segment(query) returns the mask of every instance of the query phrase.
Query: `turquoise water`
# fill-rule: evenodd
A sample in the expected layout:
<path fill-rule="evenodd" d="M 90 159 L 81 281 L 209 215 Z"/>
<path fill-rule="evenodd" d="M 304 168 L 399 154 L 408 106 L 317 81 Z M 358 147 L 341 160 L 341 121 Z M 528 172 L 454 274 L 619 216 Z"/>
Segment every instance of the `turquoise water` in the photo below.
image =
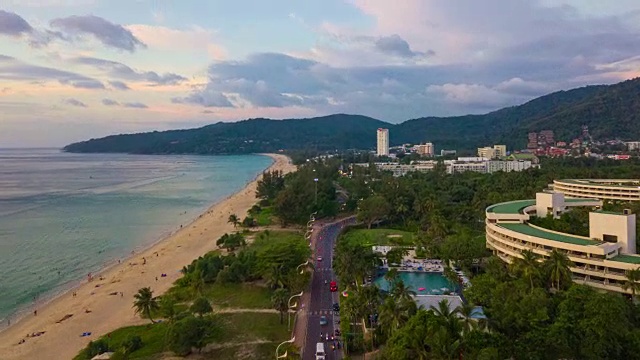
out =
<path fill-rule="evenodd" d="M 454 290 L 457 287 L 440 273 L 416 272 L 398 272 L 398 278 L 402 280 L 406 286 L 409 286 L 417 295 L 442 294 L 441 288 L 446 288 L 450 290 Z M 381 289 L 385 291 L 389 291 L 389 283 L 383 276 L 375 280 L 374 283 Z M 419 291 L 418 289 L 425 287 L 426 291 Z"/>
<path fill-rule="evenodd" d="M 53 150 L 0 150 L 0 319 L 17 316 L 17 310 L 42 302 L 77 283 L 90 272 L 95 272 L 130 254 L 132 250 L 146 247 L 191 221 L 212 204 L 238 191 L 273 162 L 269 157 L 257 155 L 235 156 L 152 156 L 112 154 L 68 154 Z"/>

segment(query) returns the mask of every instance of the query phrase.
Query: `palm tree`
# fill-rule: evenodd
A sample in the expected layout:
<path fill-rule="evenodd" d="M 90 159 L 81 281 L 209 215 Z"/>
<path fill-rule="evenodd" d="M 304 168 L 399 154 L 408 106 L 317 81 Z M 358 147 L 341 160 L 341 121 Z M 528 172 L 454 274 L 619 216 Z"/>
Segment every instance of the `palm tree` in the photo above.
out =
<path fill-rule="evenodd" d="M 228 223 L 232 223 L 234 226 L 234 228 L 237 228 L 237 225 L 240 224 L 240 221 L 237 215 L 235 214 L 230 214 L 228 219 Z"/>
<path fill-rule="evenodd" d="M 622 289 L 626 290 L 630 289 L 632 293 L 632 298 L 635 302 L 635 298 L 638 291 L 640 291 L 640 268 L 632 270 L 626 271 L 626 279 L 622 285 Z"/>
<path fill-rule="evenodd" d="M 460 319 L 458 316 L 458 309 L 451 310 L 449 306 L 449 300 L 444 299 L 439 302 L 437 307 L 431 307 L 432 312 L 433 311 L 441 325 L 446 328 L 449 333 L 454 337 L 459 336 L 461 329 Z"/>
<path fill-rule="evenodd" d="M 529 250 L 525 250 L 521 252 L 522 258 L 515 258 L 511 265 L 515 272 L 520 273 L 523 277 L 528 279 L 530 283 L 531 291 L 533 291 L 534 287 L 534 279 L 539 278 L 540 274 L 538 255 Z"/>
<path fill-rule="evenodd" d="M 267 272 L 267 279 L 266 277 L 267 284 L 271 289 L 275 289 L 279 287 L 284 287 L 284 275 L 282 270 L 282 265 L 273 265 Z"/>
<path fill-rule="evenodd" d="M 397 280 L 394 284 L 393 288 L 391 290 L 391 295 L 395 298 L 399 300 L 409 300 L 413 301 L 412 296 L 416 296 L 416 291 L 412 290 L 410 286 L 406 286 L 402 280 Z"/>
<path fill-rule="evenodd" d="M 398 279 L 398 275 L 399 277 L 398 270 L 395 268 L 391 268 L 386 274 L 385 272 L 384 279 L 390 284 L 390 288 Z"/>
<path fill-rule="evenodd" d="M 283 288 L 278 288 L 280 289 L 275 290 L 273 294 L 271 299 L 273 308 L 278 311 L 279 311 L 280 315 L 280 323 L 283 324 L 283 319 L 284 313 L 288 311 L 288 305 L 289 293 L 287 289 Z"/>
<path fill-rule="evenodd" d="M 390 336 L 398 329 L 407 322 L 410 316 L 409 315 L 402 303 L 391 297 L 387 297 L 386 299 L 380 307 L 379 318 L 379 324 L 386 333 Z"/>
<path fill-rule="evenodd" d="M 145 287 L 138 290 L 140 291 L 134 295 L 134 303 L 135 313 L 140 314 L 145 314 L 153 324 L 154 322 L 151 316 L 151 312 L 159 309 L 159 305 L 156 298 L 153 297 L 153 292 L 149 287 Z"/>
<path fill-rule="evenodd" d="M 457 307 L 456 311 L 463 317 L 462 324 L 463 334 L 466 334 L 470 332 L 478 326 L 478 324 L 472 317 L 475 311 L 475 306 L 470 303 L 464 303 Z"/>
<path fill-rule="evenodd" d="M 449 266 L 445 266 L 444 269 L 443 274 L 451 284 L 457 287 L 459 285 L 460 281 L 458 274 Z"/>
<path fill-rule="evenodd" d="M 460 356 L 459 352 L 461 347 L 461 338 L 453 336 L 444 328 L 435 329 L 427 341 L 431 348 L 431 354 L 433 359 L 444 360 L 453 360 L 459 358 Z"/>
<path fill-rule="evenodd" d="M 549 258 L 545 261 L 544 265 L 548 272 L 550 279 L 552 287 L 559 291 L 561 288 L 561 281 L 567 280 L 569 283 L 571 280 L 571 272 L 569 268 L 575 264 L 571 261 L 565 253 L 561 252 L 554 248 L 551 253 Z"/>

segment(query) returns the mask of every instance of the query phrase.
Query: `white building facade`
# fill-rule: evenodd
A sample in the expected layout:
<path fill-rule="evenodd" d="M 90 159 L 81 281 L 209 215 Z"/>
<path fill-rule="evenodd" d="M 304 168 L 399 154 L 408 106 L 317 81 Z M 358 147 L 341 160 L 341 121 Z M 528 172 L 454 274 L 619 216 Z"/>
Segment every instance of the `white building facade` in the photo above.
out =
<path fill-rule="evenodd" d="M 377 130 L 377 150 L 376 154 L 379 156 L 388 156 L 389 154 L 389 129 L 379 128 Z"/>

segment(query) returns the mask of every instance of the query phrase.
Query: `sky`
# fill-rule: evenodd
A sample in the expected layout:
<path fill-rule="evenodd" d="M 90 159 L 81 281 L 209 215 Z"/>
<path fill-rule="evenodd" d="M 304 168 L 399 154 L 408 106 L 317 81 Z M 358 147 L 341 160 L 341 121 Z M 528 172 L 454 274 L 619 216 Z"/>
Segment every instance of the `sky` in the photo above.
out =
<path fill-rule="evenodd" d="M 640 75 L 640 0 L 398 0 L 0 0 L 0 147 L 58 147 L 76 141 L 113 134 L 192 127 L 259 117 L 279 119 L 319 116 L 336 113 L 362 114 L 393 123 L 425 116 L 447 116 L 486 112 L 522 103 L 546 93 L 593 84 L 611 84 Z"/>

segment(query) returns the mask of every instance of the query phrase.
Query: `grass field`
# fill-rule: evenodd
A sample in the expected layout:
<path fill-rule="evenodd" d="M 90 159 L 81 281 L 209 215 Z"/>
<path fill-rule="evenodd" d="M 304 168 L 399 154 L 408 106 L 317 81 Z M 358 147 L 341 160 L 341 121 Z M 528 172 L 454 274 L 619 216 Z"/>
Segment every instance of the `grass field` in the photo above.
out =
<path fill-rule="evenodd" d="M 271 308 L 271 291 L 267 288 L 252 284 L 214 284 L 207 286 L 203 292 L 204 296 L 209 299 L 214 307 L 228 308 L 228 307 L 248 309 L 263 308 Z"/>
<path fill-rule="evenodd" d="M 414 245 L 414 234 L 406 231 L 391 229 L 353 229 L 342 235 L 341 241 L 353 242 L 371 246 L 376 245 Z"/>
<path fill-rule="evenodd" d="M 271 207 L 265 207 L 260 210 L 262 211 L 252 214 L 258 225 L 259 226 L 268 226 L 273 224 L 273 211 Z"/>

